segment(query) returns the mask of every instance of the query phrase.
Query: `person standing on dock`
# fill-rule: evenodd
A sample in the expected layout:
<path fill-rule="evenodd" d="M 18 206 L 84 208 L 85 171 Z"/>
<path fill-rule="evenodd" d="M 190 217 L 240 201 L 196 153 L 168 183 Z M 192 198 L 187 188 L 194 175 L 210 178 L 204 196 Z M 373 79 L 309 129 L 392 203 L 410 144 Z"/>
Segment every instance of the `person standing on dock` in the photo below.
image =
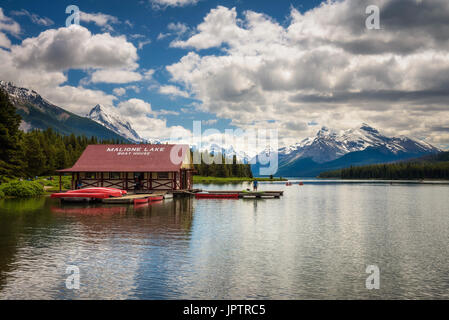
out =
<path fill-rule="evenodd" d="M 258 181 L 255 179 L 254 178 L 253 185 L 253 191 L 257 192 L 258 188 Z"/>

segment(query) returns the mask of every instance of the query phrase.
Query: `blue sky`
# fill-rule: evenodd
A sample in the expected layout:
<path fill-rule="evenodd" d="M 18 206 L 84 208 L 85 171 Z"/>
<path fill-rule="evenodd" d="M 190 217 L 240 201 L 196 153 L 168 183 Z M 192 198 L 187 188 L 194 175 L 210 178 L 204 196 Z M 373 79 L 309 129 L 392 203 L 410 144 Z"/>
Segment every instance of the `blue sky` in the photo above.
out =
<path fill-rule="evenodd" d="M 389 135 L 405 134 L 442 146 L 449 145 L 449 129 L 442 119 L 447 118 L 447 93 L 443 88 L 447 80 L 447 37 L 438 32 L 447 28 L 449 9 L 445 1 L 387 0 L 360 1 L 348 0 L 326 2 L 298 0 L 282 1 L 231 0 L 227 1 L 161 0 L 122 1 L 118 0 L 52 1 L 3 0 L 0 6 L 0 54 L 6 67 L 0 73 L 0 78 L 35 89 L 52 102 L 73 112 L 84 114 L 98 102 L 114 109 L 131 120 L 143 136 L 160 138 L 174 128 L 192 129 L 192 120 L 203 120 L 203 127 L 252 129 L 263 128 L 277 129 L 282 138 L 281 145 L 295 143 L 313 134 L 323 125 L 345 130 L 366 121 Z M 373 3 L 381 8 L 382 30 L 369 31 L 365 29 L 366 6 Z M 64 32 L 68 5 L 77 5 L 84 15 L 80 24 L 83 29 Z M 72 40 L 77 37 L 93 50 L 79 57 L 75 57 L 76 47 Z M 103 62 L 97 62 L 102 40 L 110 46 Z M 60 59 L 68 62 L 55 65 L 50 61 Z M 409 25 L 405 16 L 405 11 L 414 25 Z M 150 118 L 147 125 L 141 120 Z"/>

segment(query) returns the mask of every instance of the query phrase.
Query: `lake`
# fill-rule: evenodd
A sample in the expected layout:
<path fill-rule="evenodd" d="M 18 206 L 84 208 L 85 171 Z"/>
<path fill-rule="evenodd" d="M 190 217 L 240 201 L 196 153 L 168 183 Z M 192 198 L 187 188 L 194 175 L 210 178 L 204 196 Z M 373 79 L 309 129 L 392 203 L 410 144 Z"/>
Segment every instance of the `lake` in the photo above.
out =
<path fill-rule="evenodd" d="M 69 205 L 47 198 L 20 200 L 0 200 L 0 299 L 449 299 L 449 184 L 402 184 L 383 182 L 306 181 L 304 186 L 295 185 L 288 187 L 281 183 L 260 183 L 259 190 L 286 190 L 282 199 L 250 200 L 199 200 L 184 198 L 169 200 L 140 208 L 121 205 Z M 380 274 L 380 289 L 367 290 L 365 283 L 367 265 L 379 266 Z M 80 285 L 79 291 L 66 288 L 66 266 L 79 267 Z M 246 189 L 250 184 L 200 185 L 195 187 L 215 190 Z"/>

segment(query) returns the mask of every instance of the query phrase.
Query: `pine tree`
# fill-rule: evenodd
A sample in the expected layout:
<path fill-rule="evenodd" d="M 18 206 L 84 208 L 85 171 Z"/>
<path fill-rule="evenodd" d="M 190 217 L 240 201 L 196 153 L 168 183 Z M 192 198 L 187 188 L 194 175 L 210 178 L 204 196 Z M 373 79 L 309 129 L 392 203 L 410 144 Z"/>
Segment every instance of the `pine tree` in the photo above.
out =
<path fill-rule="evenodd" d="M 2 176 L 10 177 L 21 173 L 23 165 L 22 159 L 23 151 L 21 142 L 22 134 L 19 129 L 21 121 L 21 117 L 16 113 L 16 109 L 10 101 L 7 93 L 0 89 L 0 145 L 2 146 L 2 150 L 0 153 L 0 180 Z"/>

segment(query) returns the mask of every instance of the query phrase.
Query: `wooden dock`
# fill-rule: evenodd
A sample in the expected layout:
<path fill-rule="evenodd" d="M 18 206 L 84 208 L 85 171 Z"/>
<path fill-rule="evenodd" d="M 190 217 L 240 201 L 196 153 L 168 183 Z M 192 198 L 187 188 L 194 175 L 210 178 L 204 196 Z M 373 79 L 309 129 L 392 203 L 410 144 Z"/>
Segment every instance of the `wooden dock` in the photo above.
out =
<path fill-rule="evenodd" d="M 103 204 L 104 203 L 111 204 L 133 204 L 135 199 L 142 199 L 156 197 L 164 196 L 164 199 L 168 199 L 173 197 L 172 195 L 168 194 L 165 192 L 157 192 L 159 193 L 143 194 L 132 194 L 121 197 L 102 199 Z"/>
<path fill-rule="evenodd" d="M 236 191 L 208 191 L 210 190 L 206 191 L 210 194 L 238 194 L 240 199 L 270 199 L 279 198 L 283 196 L 284 191 L 260 191 L 256 192 Z"/>
<path fill-rule="evenodd" d="M 196 193 L 204 192 L 200 189 L 195 189 L 193 190 L 185 190 L 163 191 L 152 193 L 147 193 L 129 194 L 122 197 L 102 199 L 101 202 L 109 204 L 132 204 L 135 199 L 142 199 L 162 196 L 166 199 L 170 199 L 176 196 L 195 196 Z M 212 195 L 217 195 L 238 194 L 238 199 L 272 199 L 279 198 L 283 196 L 284 191 L 261 191 L 257 192 L 235 191 L 224 191 L 219 190 L 215 191 L 204 191 Z"/>
<path fill-rule="evenodd" d="M 203 192 L 203 191 L 209 194 L 215 195 L 238 194 L 239 199 L 270 199 L 283 197 L 284 191 L 260 191 L 256 192 L 232 190 L 223 191 L 221 190 L 206 190 L 197 189 L 193 190 L 181 190 L 169 191 L 174 196 L 195 196 L 195 194 Z"/>

